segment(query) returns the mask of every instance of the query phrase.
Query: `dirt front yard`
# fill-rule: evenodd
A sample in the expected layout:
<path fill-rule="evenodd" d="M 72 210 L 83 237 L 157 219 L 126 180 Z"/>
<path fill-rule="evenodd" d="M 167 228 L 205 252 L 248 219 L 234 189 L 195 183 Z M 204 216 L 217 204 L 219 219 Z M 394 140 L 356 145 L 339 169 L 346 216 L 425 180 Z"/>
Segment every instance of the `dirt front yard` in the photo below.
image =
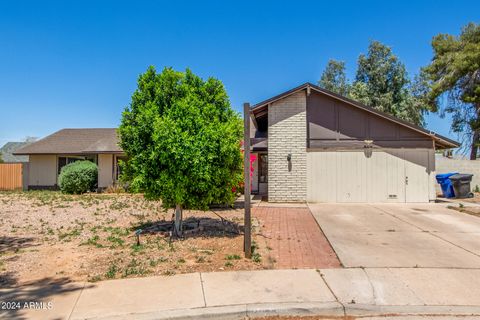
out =
<path fill-rule="evenodd" d="M 230 226 L 243 225 L 243 209 L 217 209 L 205 212 L 185 210 L 184 219 L 199 221 L 203 231 L 191 235 L 181 240 L 170 241 L 169 237 L 157 233 L 140 235 L 140 245 L 134 233 L 140 229 L 147 230 L 160 221 L 171 221 L 172 211 L 165 212 L 158 202 L 147 201 L 140 195 L 118 194 L 97 194 L 77 196 L 71 196 L 51 191 L 33 191 L 18 193 L 0 193 L 0 286 L 18 284 L 41 279 L 67 278 L 74 281 L 96 281 L 115 278 L 160 275 L 169 275 L 200 271 L 245 270 L 273 268 L 276 261 L 271 258 L 263 237 L 259 236 L 259 225 L 254 219 L 254 260 L 243 259 L 243 234 L 232 233 L 230 228 L 222 228 L 226 224 Z M 224 218 L 223 223 L 218 215 Z"/>

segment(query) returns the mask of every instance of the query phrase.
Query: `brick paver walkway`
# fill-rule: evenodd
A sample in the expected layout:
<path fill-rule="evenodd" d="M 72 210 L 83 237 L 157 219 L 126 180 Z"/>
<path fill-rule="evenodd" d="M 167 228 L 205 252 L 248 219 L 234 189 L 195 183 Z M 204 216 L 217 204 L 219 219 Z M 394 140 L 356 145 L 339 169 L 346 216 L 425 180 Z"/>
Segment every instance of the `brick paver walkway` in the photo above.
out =
<path fill-rule="evenodd" d="M 308 208 L 266 207 L 256 207 L 252 209 L 253 215 L 260 221 L 261 227 L 261 232 L 267 239 L 268 246 L 272 249 L 271 254 L 276 259 L 275 267 L 280 269 L 287 268 L 334 268 L 342 266 L 335 253 Z"/>

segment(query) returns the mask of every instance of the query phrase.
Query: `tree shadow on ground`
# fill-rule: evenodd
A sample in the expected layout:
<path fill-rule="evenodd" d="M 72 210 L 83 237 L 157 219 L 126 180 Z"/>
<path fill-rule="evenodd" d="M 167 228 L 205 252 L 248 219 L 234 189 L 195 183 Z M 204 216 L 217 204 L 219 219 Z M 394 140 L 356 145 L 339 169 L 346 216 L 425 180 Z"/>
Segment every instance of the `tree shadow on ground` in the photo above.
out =
<path fill-rule="evenodd" d="M 75 291 L 83 289 L 83 284 L 74 283 L 68 278 L 45 278 L 38 280 L 20 283 L 20 279 L 16 278 L 14 270 L 6 272 L 0 272 L 0 302 L 10 302 L 10 309 L 0 308 L 0 319 L 13 319 L 15 320 L 28 319 L 32 317 L 31 313 L 38 314 L 38 317 L 33 317 L 40 319 L 45 318 L 43 313 L 46 310 L 33 310 L 25 309 L 25 304 L 32 307 L 31 303 L 37 303 L 32 306 L 37 309 L 45 307 L 49 300 L 53 302 L 52 308 L 56 308 L 53 300 L 54 297 L 61 297 Z M 5 255 L 2 260 L 9 260 L 19 258 L 15 254 L 22 250 L 39 245 L 34 241 L 37 239 L 30 237 L 22 237 L 0 236 L 0 256 Z"/>
<path fill-rule="evenodd" d="M 52 312 L 55 313 L 56 303 L 55 299 L 67 296 L 72 293 L 84 289 L 83 283 L 78 283 L 72 282 L 68 277 L 58 278 L 45 278 L 38 280 L 26 282 L 19 285 L 11 285 L 17 283 L 17 279 L 10 273 L 0 275 L 0 279 L 4 281 L 0 287 L 0 301 L 7 302 L 11 302 L 20 303 L 12 310 L 0 310 L 0 319 L 9 319 L 16 320 L 31 319 L 33 313 L 35 318 L 41 319 L 45 318 L 45 312 L 47 312 L 49 302 L 51 303 L 50 307 Z M 54 319 L 63 319 L 63 317 L 51 318 Z M 30 306 L 32 310 L 23 307 Z M 95 285 L 89 284 L 88 287 L 92 287 Z M 11 283 L 5 286 L 4 283 Z"/>
<path fill-rule="evenodd" d="M 36 238 L 28 237 L 20 237 L 4 236 L 0 236 L 0 255 L 4 254 L 8 252 L 18 252 L 19 250 L 38 245 L 34 243 L 35 239 Z"/>
<path fill-rule="evenodd" d="M 2 272 L 4 273 L 0 273 L 0 288 L 6 288 L 11 287 L 17 284 L 17 279 L 15 276 L 13 272 Z M 1 294 L 0 296 L 1 298 Z"/>
<path fill-rule="evenodd" d="M 259 203 L 262 202 L 268 202 L 268 197 L 264 195 L 252 195 L 251 198 L 251 205 L 254 206 Z M 245 207 L 245 201 L 243 196 L 241 197 L 240 197 L 234 202 L 233 207 L 233 208 L 238 209 L 244 209 Z M 222 206 L 217 206 L 220 208 L 222 208 Z"/>
<path fill-rule="evenodd" d="M 213 238 L 218 237 L 226 237 L 233 238 L 239 236 L 243 233 L 244 227 L 236 222 L 225 219 L 219 216 L 219 218 L 203 217 L 189 217 L 183 220 L 183 238 L 209 237 Z M 133 226 L 132 230 L 137 231 L 141 234 L 160 234 L 174 238 L 174 225 L 172 221 L 164 220 L 160 220 L 158 221 L 143 223 Z"/>
<path fill-rule="evenodd" d="M 13 261 L 19 258 L 17 254 L 20 250 L 28 248 L 34 246 L 39 245 L 34 243 L 35 239 L 36 238 L 26 237 L 0 236 L 0 264 L 2 264 L 6 261 Z M 13 272 L 0 272 L 0 289 L 17 284 L 17 280 L 15 277 Z"/>

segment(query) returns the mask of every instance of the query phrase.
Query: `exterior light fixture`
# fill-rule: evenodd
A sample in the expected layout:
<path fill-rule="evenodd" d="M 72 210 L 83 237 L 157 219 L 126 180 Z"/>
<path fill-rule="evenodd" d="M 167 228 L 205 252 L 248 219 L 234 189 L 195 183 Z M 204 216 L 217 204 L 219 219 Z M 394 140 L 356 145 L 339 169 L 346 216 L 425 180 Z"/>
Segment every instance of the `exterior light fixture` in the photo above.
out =
<path fill-rule="evenodd" d="M 373 145 L 372 147 L 373 141 L 374 140 L 364 140 L 365 145 L 364 146 L 364 152 L 366 157 L 369 158 L 372 156 L 372 151 Z"/>

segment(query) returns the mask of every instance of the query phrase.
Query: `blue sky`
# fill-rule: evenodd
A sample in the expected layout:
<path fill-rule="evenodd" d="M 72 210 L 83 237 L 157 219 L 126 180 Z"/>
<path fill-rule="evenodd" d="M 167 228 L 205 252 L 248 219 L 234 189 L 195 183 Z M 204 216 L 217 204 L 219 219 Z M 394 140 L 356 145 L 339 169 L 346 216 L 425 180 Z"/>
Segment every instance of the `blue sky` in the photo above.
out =
<path fill-rule="evenodd" d="M 349 76 L 353 76 L 358 55 L 366 50 L 370 40 L 378 40 L 393 47 L 394 51 L 406 65 L 411 76 L 431 60 L 430 38 L 439 33 L 458 34 L 462 26 L 471 21 L 479 23 L 480 1 L 342 1 L 316 1 L 304 2 L 271 1 L 57 1 L 0 1 L 0 145 L 10 140 L 20 140 L 27 136 L 42 137 L 62 128 L 87 127 L 116 127 L 119 123 L 121 114 L 136 86 L 136 78 L 151 64 L 159 70 L 166 66 L 181 70 L 188 67 L 203 77 L 214 76 L 224 82 L 234 107 L 239 110 L 244 101 L 257 102 L 307 81 L 316 82 L 329 58 L 346 60 Z M 449 120 L 433 115 L 427 117 L 428 128 L 442 134 L 455 138 L 449 131 Z"/>

